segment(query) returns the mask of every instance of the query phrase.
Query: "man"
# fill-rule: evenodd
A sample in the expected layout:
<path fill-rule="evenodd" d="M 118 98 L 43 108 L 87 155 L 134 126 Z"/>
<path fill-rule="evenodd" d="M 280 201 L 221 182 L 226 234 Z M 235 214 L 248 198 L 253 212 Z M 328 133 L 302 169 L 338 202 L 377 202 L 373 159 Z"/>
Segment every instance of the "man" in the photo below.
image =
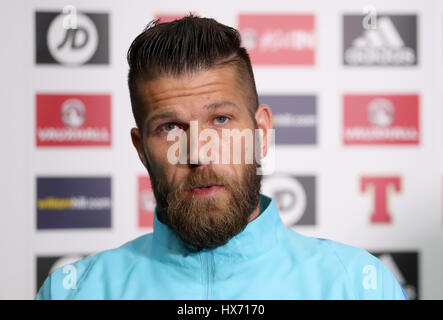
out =
<path fill-rule="evenodd" d="M 250 60 L 245 49 L 241 47 L 238 31 L 212 20 L 191 15 L 169 23 L 151 23 L 133 42 L 128 52 L 129 72 L 128 80 L 133 112 L 137 126 L 131 132 L 132 141 L 142 162 L 149 172 L 157 205 L 154 220 L 154 232 L 133 240 L 119 248 L 94 254 L 72 265 L 76 278 L 68 281 L 62 267 L 50 275 L 37 295 L 37 299 L 405 299 L 406 295 L 394 277 L 380 261 L 363 250 L 327 240 L 306 237 L 284 227 L 272 198 L 260 194 L 261 177 L 258 173 L 261 159 L 268 152 L 272 126 L 271 111 L 267 105 L 259 105 Z M 245 149 L 234 149 L 234 141 L 240 132 L 261 132 L 260 138 L 251 142 L 244 133 Z M 248 162 L 248 155 L 258 152 L 260 156 Z M 231 160 L 240 155 L 241 163 Z M 205 144 L 210 136 L 210 147 Z"/>

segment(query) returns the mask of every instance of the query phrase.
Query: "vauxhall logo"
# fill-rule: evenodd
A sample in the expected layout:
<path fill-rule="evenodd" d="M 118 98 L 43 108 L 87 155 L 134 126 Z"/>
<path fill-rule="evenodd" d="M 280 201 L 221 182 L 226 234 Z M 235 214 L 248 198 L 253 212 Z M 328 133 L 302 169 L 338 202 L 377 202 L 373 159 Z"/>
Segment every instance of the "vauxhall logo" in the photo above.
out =
<path fill-rule="evenodd" d="M 368 144 L 404 144 L 417 145 L 420 141 L 419 110 L 419 96 L 415 94 L 389 95 L 360 95 L 353 94 L 349 95 L 345 95 L 343 101 L 344 128 L 343 135 L 345 145 Z"/>
<path fill-rule="evenodd" d="M 68 126 L 76 128 L 81 126 L 84 123 L 85 119 L 86 108 L 82 101 L 78 99 L 67 99 L 63 104 L 61 108 L 61 115 L 63 123 Z"/>
<path fill-rule="evenodd" d="M 86 64 L 104 64 L 109 62 L 108 37 L 108 15 L 101 13 L 81 13 L 71 11 L 70 13 L 64 12 L 36 12 L 36 61 L 38 64 L 45 63 L 55 63 L 72 66 L 76 66 Z"/>
<path fill-rule="evenodd" d="M 110 95 L 79 94 L 68 95 L 52 94 L 37 94 L 36 99 L 36 138 L 37 146 L 50 146 L 54 147 L 65 146 L 111 146 L 111 99 Z"/>

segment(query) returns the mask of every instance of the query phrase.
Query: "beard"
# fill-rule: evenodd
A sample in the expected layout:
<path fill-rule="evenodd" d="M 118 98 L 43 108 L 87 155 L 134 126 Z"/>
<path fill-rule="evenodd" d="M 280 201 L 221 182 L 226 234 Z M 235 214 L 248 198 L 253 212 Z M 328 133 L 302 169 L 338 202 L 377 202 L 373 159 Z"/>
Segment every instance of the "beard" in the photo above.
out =
<path fill-rule="evenodd" d="M 156 211 L 158 219 L 178 235 L 183 241 L 200 249 L 203 248 L 212 249 L 225 244 L 233 237 L 241 232 L 246 226 L 253 211 L 257 208 L 260 198 L 261 176 L 256 174 L 257 163 L 245 165 L 240 179 L 217 173 L 212 169 L 205 167 L 192 169 L 188 176 L 177 186 L 169 185 L 163 171 L 151 175 L 152 185 L 157 205 Z M 194 197 L 186 191 L 200 185 L 208 184 L 216 184 L 224 186 L 225 195 L 216 195 L 207 198 Z"/>

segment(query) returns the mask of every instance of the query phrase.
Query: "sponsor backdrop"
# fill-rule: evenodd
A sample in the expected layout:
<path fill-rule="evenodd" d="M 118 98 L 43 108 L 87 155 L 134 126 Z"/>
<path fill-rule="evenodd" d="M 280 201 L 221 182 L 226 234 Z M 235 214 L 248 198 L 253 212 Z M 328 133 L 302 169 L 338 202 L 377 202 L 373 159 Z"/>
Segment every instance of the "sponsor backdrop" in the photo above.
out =
<path fill-rule="evenodd" d="M 443 184 L 443 3 L 439 1 L 371 1 L 369 7 L 367 1 L 229 1 L 218 4 L 202 0 L 190 1 L 25 1 L 0 3 L 0 26 L 2 77 L 0 81 L 1 143 L 4 154 L 0 161 L 2 173 L 0 215 L 0 246 L 2 258 L 0 268 L 0 298 L 33 298 L 47 275 L 56 267 L 68 264 L 89 254 L 115 247 L 151 231 L 155 203 L 149 178 L 132 147 L 129 132 L 134 125 L 126 81 L 127 72 L 126 51 L 134 38 L 154 17 L 168 22 L 189 12 L 212 18 L 239 29 L 252 59 L 260 101 L 271 106 L 276 131 L 275 172 L 264 177 L 262 192 L 274 198 L 285 225 L 305 235 L 330 239 L 364 248 L 380 258 L 393 272 L 411 299 L 443 299 L 443 225 L 442 220 Z"/>

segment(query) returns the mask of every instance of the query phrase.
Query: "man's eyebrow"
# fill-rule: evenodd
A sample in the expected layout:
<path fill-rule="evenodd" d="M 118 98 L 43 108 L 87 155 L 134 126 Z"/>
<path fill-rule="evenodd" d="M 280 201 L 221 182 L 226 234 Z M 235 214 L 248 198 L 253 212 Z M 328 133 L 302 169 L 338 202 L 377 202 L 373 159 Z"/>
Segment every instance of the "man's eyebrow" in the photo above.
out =
<path fill-rule="evenodd" d="M 173 111 L 164 111 L 153 115 L 147 118 L 146 123 L 148 125 L 153 122 L 158 120 L 165 119 L 175 118 L 177 117 L 177 113 Z M 239 107 L 234 103 L 230 101 L 224 100 L 223 101 L 219 101 L 213 102 L 204 106 L 203 108 L 209 110 L 214 110 L 221 107 L 226 106 L 232 106 L 238 109 Z"/>
<path fill-rule="evenodd" d="M 173 111 L 164 111 L 153 115 L 147 118 L 146 123 L 148 125 L 153 122 L 157 120 L 164 119 L 172 118 L 177 116 L 177 114 Z"/>
<path fill-rule="evenodd" d="M 203 107 L 205 109 L 212 110 L 225 106 L 232 106 L 238 109 L 240 108 L 236 105 L 236 104 L 232 102 L 227 100 L 222 100 L 224 101 L 218 101 L 208 104 Z"/>

